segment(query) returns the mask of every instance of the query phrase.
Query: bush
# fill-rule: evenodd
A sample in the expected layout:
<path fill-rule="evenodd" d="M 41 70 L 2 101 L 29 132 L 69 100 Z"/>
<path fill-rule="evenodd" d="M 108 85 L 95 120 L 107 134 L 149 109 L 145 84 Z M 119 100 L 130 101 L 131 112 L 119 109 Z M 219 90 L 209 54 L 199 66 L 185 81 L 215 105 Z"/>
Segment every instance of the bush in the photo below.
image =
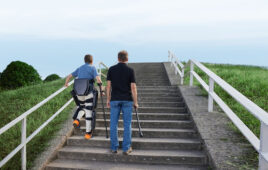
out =
<path fill-rule="evenodd" d="M 56 74 L 52 74 L 48 76 L 47 76 L 44 81 L 45 82 L 46 82 L 52 81 L 62 78 Z"/>
<path fill-rule="evenodd" d="M 20 61 L 14 61 L 13 63 L 12 61 L 2 73 L 0 79 L 0 86 L 5 89 L 14 89 L 19 87 L 26 86 L 39 83 L 42 81 L 39 74 L 38 73 L 32 66 Z"/>

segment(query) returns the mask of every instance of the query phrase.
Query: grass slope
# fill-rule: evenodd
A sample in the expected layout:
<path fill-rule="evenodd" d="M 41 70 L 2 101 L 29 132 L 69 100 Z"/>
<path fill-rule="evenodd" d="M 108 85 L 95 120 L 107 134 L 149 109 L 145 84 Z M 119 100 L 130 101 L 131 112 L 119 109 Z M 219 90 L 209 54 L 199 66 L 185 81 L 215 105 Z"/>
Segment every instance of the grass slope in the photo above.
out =
<path fill-rule="evenodd" d="M 64 80 L 60 79 L 55 81 L 27 87 L 20 88 L 16 90 L 4 91 L 0 92 L 0 127 L 2 127 L 38 103 L 63 86 Z M 61 113 L 47 126 L 35 137 L 27 145 L 27 170 L 31 167 L 33 162 L 37 155 L 43 151 L 46 147 L 48 142 L 59 129 L 62 122 L 67 119 L 71 109 L 75 106 L 73 102 L 69 107 L 68 107 Z M 59 109 L 63 105 L 71 98 L 70 92 L 71 88 L 68 88 L 60 94 L 27 117 L 27 137 L 33 132 Z M 16 147 L 20 144 L 21 134 L 21 123 L 17 123 L 15 126 L 10 129 L 0 136 L 0 160 L 1 160 Z M 1 169 L 20 169 L 21 161 L 20 152 L 15 156 Z"/>
<path fill-rule="evenodd" d="M 264 68 L 260 67 L 253 66 L 235 65 L 219 64 L 215 64 L 203 63 L 204 65 L 228 83 L 260 107 L 266 111 L 268 111 L 268 70 Z M 245 109 L 235 100 L 220 87 L 215 84 L 214 90 L 223 100 L 252 131 L 255 135 L 259 137 L 260 133 L 260 121 Z M 257 163 L 258 161 L 256 152 L 246 156 L 247 165 L 241 169 L 251 169 L 251 167 L 257 167 Z M 202 71 L 196 67 L 195 68 L 196 73 L 208 84 L 208 76 Z M 186 73 L 185 84 L 189 84 L 189 68 L 187 68 Z M 240 134 L 239 130 L 230 121 L 230 125 L 236 132 Z M 199 86 L 203 90 L 203 88 L 195 78 L 194 80 L 194 84 Z M 202 90 L 204 95 L 208 95 L 206 91 Z M 243 140 L 245 139 L 241 138 Z"/>
<path fill-rule="evenodd" d="M 224 80 L 260 107 L 268 112 L 268 70 L 264 68 L 260 67 L 252 66 L 234 65 L 218 64 L 212 64 L 204 63 L 204 65 Z M 220 87 L 215 83 L 215 91 L 226 103 L 240 118 L 254 133 L 255 135 L 259 136 L 260 130 L 260 122 L 246 110 L 236 101 Z M 195 66 L 195 70 L 198 74 L 208 85 L 208 76 L 202 71 Z M 187 85 L 189 82 L 189 75 L 188 73 L 185 82 Z M 202 87 L 195 79 L 194 84 Z M 208 94 L 204 92 L 205 96 Z"/>

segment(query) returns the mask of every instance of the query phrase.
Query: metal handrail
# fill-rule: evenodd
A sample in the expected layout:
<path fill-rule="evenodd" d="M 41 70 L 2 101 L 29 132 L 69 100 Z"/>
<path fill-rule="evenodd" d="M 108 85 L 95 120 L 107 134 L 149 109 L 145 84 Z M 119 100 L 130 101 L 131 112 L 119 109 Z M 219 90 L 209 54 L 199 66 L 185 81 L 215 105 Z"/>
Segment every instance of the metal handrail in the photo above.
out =
<path fill-rule="evenodd" d="M 18 151 L 22 150 L 21 156 L 22 158 L 22 167 L 21 165 L 22 170 L 26 170 L 26 147 L 27 143 L 39 133 L 43 128 L 47 126 L 48 122 L 49 123 L 60 113 L 71 103 L 73 99 L 71 99 L 66 103 L 55 113 L 45 122 L 27 138 L 26 133 L 26 129 L 27 125 L 26 120 L 27 120 L 27 116 L 32 113 L 39 108 L 52 99 L 66 89 L 68 87 L 63 87 L 58 90 L 39 103 L 9 123 L 0 129 L 0 135 L 5 132 L 9 129 L 15 125 L 19 122 L 22 121 L 21 134 L 21 144 L 18 146 L 5 157 L 0 163 L 0 168 L 12 158 Z M 67 84 L 69 85 L 73 84 L 74 80 Z"/>
<path fill-rule="evenodd" d="M 268 164 L 268 147 L 267 142 L 268 144 L 268 113 L 261 108 L 242 94 L 222 79 L 209 69 L 199 62 L 195 60 L 189 60 L 190 66 L 190 86 L 193 86 L 193 78 L 195 77 L 197 80 L 208 93 L 209 94 L 208 99 L 208 111 L 211 112 L 213 111 L 213 103 L 214 99 L 219 106 L 227 115 L 235 125 L 246 138 L 252 145 L 259 154 L 259 170 L 267 170 Z M 260 139 L 258 139 L 254 133 L 250 130 L 230 108 L 214 91 L 214 83 L 217 83 L 221 88 L 235 99 L 239 103 L 253 115 L 261 121 Z M 196 66 L 204 72 L 209 78 L 209 85 L 207 85 L 205 81 L 194 71 L 194 66 Z M 175 70 L 179 69 L 178 66 L 179 65 L 171 64 L 175 67 Z M 172 58 L 175 58 L 170 56 L 170 51 L 169 54 L 169 59 L 172 63 Z M 186 67 L 187 63 L 184 67 Z"/>
<path fill-rule="evenodd" d="M 175 53 L 173 53 L 169 51 L 168 54 L 169 52 L 169 57 L 168 55 L 169 60 L 171 63 L 171 65 L 173 65 L 175 69 L 175 73 L 176 75 L 179 74 L 180 78 L 180 83 L 182 86 L 184 79 L 184 66 L 174 54 Z M 181 68 L 181 71 L 178 66 L 178 64 Z"/>
<path fill-rule="evenodd" d="M 103 76 L 103 77 L 107 78 L 107 75 L 103 74 L 101 70 L 101 66 L 104 66 L 104 68 L 109 69 L 109 67 L 102 62 L 100 62 L 99 65 L 99 76 Z"/>

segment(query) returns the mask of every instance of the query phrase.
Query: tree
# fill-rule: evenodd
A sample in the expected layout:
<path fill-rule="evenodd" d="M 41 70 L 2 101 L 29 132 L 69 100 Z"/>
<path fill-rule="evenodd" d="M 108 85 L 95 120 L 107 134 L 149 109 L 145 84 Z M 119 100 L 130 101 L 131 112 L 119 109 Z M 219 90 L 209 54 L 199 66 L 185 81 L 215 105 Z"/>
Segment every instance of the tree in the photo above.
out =
<path fill-rule="evenodd" d="M 0 86 L 5 89 L 14 89 L 20 87 L 29 85 L 36 84 L 40 83 L 42 81 L 39 74 L 38 73 L 32 66 L 20 61 L 14 61 L 13 63 L 12 61 L 2 73 L 0 78 L 0 82 L 1 82 Z"/>
<path fill-rule="evenodd" d="M 45 82 L 46 82 L 52 81 L 62 78 L 56 74 L 52 74 L 48 76 L 47 76 L 44 81 Z"/>

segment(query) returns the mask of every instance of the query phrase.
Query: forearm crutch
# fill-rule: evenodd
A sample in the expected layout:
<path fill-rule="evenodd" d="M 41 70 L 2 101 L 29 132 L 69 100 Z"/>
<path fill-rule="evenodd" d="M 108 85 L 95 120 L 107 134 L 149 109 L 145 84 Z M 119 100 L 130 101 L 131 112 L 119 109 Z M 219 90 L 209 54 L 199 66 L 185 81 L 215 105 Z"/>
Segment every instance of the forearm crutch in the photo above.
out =
<path fill-rule="evenodd" d="M 104 105 L 102 93 L 101 84 L 98 84 L 100 89 L 100 94 L 102 103 L 103 115 L 105 125 L 106 131 L 106 138 L 109 138 L 108 133 L 107 127 L 106 116 Z"/>
<path fill-rule="evenodd" d="M 139 136 L 142 137 L 143 137 L 143 133 L 142 132 L 140 123 L 138 114 L 137 109 L 138 108 L 134 107 L 136 114 L 137 121 L 139 130 Z"/>

